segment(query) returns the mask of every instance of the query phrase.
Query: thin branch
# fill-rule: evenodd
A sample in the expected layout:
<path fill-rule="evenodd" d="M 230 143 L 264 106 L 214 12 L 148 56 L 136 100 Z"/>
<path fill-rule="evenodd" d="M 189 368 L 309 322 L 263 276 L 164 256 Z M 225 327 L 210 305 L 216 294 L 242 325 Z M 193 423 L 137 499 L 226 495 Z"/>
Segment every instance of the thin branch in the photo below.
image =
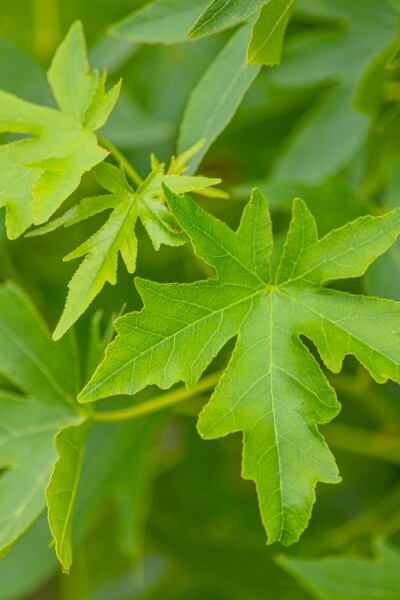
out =
<path fill-rule="evenodd" d="M 119 150 L 109 141 L 100 136 L 97 136 L 99 142 L 105 149 L 109 151 L 116 161 L 130 178 L 135 185 L 139 186 L 143 180 L 139 174 L 136 170 Z"/>
<path fill-rule="evenodd" d="M 192 398 L 215 387 L 221 376 L 221 371 L 205 376 L 193 389 L 188 389 L 183 385 L 166 393 L 157 396 L 144 402 L 126 408 L 113 411 L 94 412 L 94 421 L 99 422 L 120 422 L 135 419 L 148 414 L 161 410 Z"/>

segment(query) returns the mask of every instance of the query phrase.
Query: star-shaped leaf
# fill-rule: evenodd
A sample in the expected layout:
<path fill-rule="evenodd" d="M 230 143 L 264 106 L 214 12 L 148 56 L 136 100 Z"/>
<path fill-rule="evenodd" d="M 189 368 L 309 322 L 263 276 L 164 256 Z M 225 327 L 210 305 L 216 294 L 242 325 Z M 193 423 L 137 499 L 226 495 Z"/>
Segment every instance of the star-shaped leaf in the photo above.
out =
<path fill-rule="evenodd" d="M 25 531 L 44 509 L 46 504 L 45 491 L 57 457 L 54 439 L 59 430 L 82 422 L 85 411 L 75 402 L 79 384 L 79 363 L 71 336 L 56 344 L 52 341 L 49 333 L 28 299 L 12 283 L 0 287 L 0 374 L 20 391 L 20 395 L 3 388 L 0 392 L 0 469 L 4 470 L 0 477 L 0 550 L 6 549 Z"/>
<path fill-rule="evenodd" d="M 175 220 L 165 203 L 161 185 L 166 184 L 177 194 L 192 192 L 208 196 L 226 197 L 224 191 L 211 187 L 220 183 L 221 179 L 184 175 L 188 160 L 196 153 L 201 143 L 178 156 L 173 158 L 168 170 L 152 155 L 153 169 L 144 182 L 135 190 L 128 184 L 123 170 L 108 163 L 103 163 L 95 168 L 94 172 L 100 185 L 110 193 L 106 195 L 86 198 L 63 215 L 40 228 L 32 231 L 29 235 L 40 235 L 56 229 L 61 226 L 68 227 L 106 210 L 111 209 L 111 214 L 101 228 L 75 250 L 66 256 L 64 261 L 84 257 L 83 261 L 69 283 L 69 292 L 63 314 L 54 333 L 54 339 L 59 339 L 85 311 L 107 282 L 115 285 L 117 278 L 118 255 L 120 254 L 129 273 L 133 273 L 136 267 L 137 245 L 135 230 L 137 219 L 140 218 L 156 250 L 163 244 L 171 246 L 178 246 L 186 243 L 187 237 Z"/>
<path fill-rule="evenodd" d="M 8 93 L 0 91 L 0 132 L 22 134 L 24 138 L 0 146 L 0 205 L 7 208 L 6 221 L 8 238 L 14 239 L 23 233 L 32 223 L 38 224 L 46 222 L 62 203 L 79 185 L 82 175 L 104 159 L 108 153 L 105 149 L 98 145 L 95 131 L 105 123 L 117 99 L 120 86 L 116 85 L 109 92 L 105 91 L 106 72 L 101 77 L 97 71 L 90 72 L 86 57 L 86 48 L 82 26 L 78 21 L 71 28 L 55 55 L 48 73 L 48 79 L 59 109 L 50 108 L 33 104 Z"/>
<path fill-rule="evenodd" d="M 271 274 L 269 264 L 273 246 L 271 222 L 266 198 L 256 190 L 245 210 L 237 233 L 205 212 L 188 198 L 182 199 L 167 191 L 169 205 L 177 221 L 190 237 L 197 255 L 216 270 L 218 278 L 189 284 L 159 284 L 137 278 L 137 286 L 144 303 L 143 311 L 126 315 L 116 321 L 117 338 L 108 348 L 105 359 L 81 395 L 82 403 L 117 394 L 134 394 L 151 383 L 166 389 L 180 379 L 192 387 L 228 340 L 237 335 L 237 342 L 230 362 L 211 399 L 200 415 L 198 429 L 203 438 L 216 438 L 240 431 L 244 434 L 243 477 L 255 481 L 259 494 L 261 514 L 270 542 L 279 541 L 285 544 L 295 542 L 308 523 L 314 500 L 316 482 L 334 483 L 339 481 L 337 466 L 317 426 L 330 421 L 339 412 L 339 404 L 319 365 L 300 337 L 305 336 L 314 342 L 326 366 L 334 372 L 339 371 L 345 354 L 354 354 L 380 383 L 389 378 L 400 382 L 400 305 L 394 302 L 339 292 L 321 285 L 330 280 L 360 276 L 371 262 L 391 245 L 400 233 L 400 209 L 379 217 L 361 217 L 318 240 L 315 222 L 303 200 L 294 201 L 292 220 L 282 258 L 276 275 Z"/>

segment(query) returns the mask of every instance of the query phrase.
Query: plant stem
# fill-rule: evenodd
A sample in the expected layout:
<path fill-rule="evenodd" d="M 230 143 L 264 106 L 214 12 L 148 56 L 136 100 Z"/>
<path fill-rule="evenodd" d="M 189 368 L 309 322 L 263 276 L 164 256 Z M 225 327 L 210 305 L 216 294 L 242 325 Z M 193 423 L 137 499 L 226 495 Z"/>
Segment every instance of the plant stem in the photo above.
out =
<path fill-rule="evenodd" d="M 316 544 L 318 548 L 318 552 L 324 553 L 328 551 L 337 550 L 348 545 L 358 538 L 363 537 L 371 537 L 375 535 L 382 535 L 389 537 L 398 531 L 400 527 L 400 515 L 398 510 L 398 506 L 400 501 L 400 486 L 398 485 L 386 495 L 380 503 L 369 508 L 365 511 L 353 519 L 327 531 Z"/>
<path fill-rule="evenodd" d="M 134 419 L 161 410 L 165 408 L 190 399 L 201 393 L 209 390 L 215 386 L 219 380 L 222 372 L 218 371 L 205 377 L 199 382 L 195 388 L 189 390 L 183 385 L 169 392 L 160 395 L 136 405 L 131 406 L 120 410 L 99 412 L 94 412 L 94 421 L 99 422 L 120 422 Z"/>
<path fill-rule="evenodd" d="M 400 439 L 398 436 L 388 433 L 369 431 L 343 424 L 334 423 L 327 426 L 324 432 L 324 436 L 331 445 L 352 453 L 379 459 L 398 465 L 400 465 Z"/>
<path fill-rule="evenodd" d="M 390 399 L 385 392 L 383 387 L 373 381 L 363 368 L 356 376 L 343 373 L 329 377 L 330 382 L 337 392 L 344 394 L 350 399 L 359 403 L 363 410 L 367 411 L 378 423 L 384 427 L 389 425 L 391 429 L 400 430 L 399 423 L 399 412 L 395 404 Z"/>
<path fill-rule="evenodd" d="M 143 181 L 139 174 L 136 170 L 125 157 L 111 142 L 100 136 L 97 136 L 100 144 L 107 150 L 108 150 L 125 172 L 138 187 Z"/>

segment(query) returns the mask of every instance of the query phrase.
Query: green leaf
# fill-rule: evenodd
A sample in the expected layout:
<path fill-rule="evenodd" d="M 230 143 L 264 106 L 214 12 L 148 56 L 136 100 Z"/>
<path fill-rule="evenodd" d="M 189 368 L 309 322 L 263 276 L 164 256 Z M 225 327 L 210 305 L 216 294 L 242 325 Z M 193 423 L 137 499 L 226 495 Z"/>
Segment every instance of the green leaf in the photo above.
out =
<path fill-rule="evenodd" d="M 394 302 L 342 293 L 322 286 L 322 282 L 334 279 L 359 276 L 375 258 L 386 250 L 400 233 L 400 211 L 396 210 L 382 217 L 362 217 L 318 240 L 315 222 L 302 200 L 294 201 L 293 216 L 282 259 L 276 276 L 271 275 L 269 263 L 273 247 L 271 222 L 265 196 L 256 190 L 245 210 L 237 233 L 206 213 L 188 198 L 181 199 L 166 190 L 171 211 L 192 241 L 196 254 L 216 270 L 218 278 L 189 284 L 159 284 L 137 278 L 137 287 L 144 304 L 143 311 L 119 318 L 114 325 L 118 335 L 108 348 L 103 362 L 79 397 L 83 403 L 118 394 L 134 394 L 152 383 L 164 389 L 181 379 L 191 388 L 227 341 L 238 335 L 233 356 L 210 401 L 200 414 L 198 430 L 205 439 L 217 438 L 241 430 L 244 435 L 243 477 L 256 482 L 260 500 L 260 509 L 270 543 L 277 541 L 287 544 L 296 541 L 308 523 L 314 499 L 316 482 L 336 483 L 339 479 L 336 464 L 316 425 L 329 422 L 340 411 L 336 397 L 316 361 L 299 336 L 305 336 L 315 343 L 326 366 L 335 372 L 339 371 L 345 354 L 354 354 L 378 381 L 400 380 L 399 305 Z"/>
<path fill-rule="evenodd" d="M 189 32 L 190 38 L 196 38 L 215 33 L 221 30 L 235 25 L 245 20 L 248 16 L 257 11 L 266 0 L 213 0 L 199 17 Z"/>
<path fill-rule="evenodd" d="M 85 311 L 107 282 L 115 285 L 117 278 L 118 257 L 121 256 L 129 273 L 133 273 L 136 269 L 137 241 L 135 234 L 136 221 L 140 218 L 156 250 L 163 244 L 171 246 L 179 246 L 187 242 L 187 238 L 165 205 L 161 185 L 166 184 L 177 194 L 192 192 L 206 195 L 213 192 L 217 196 L 225 197 L 224 192 L 211 187 L 220 183 L 220 179 L 197 176 L 187 176 L 181 173 L 186 170 L 186 161 L 190 159 L 199 146 L 198 144 L 173 160 L 167 172 L 163 164 L 158 165 L 136 191 L 128 183 L 122 170 L 108 163 L 104 163 L 96 167 L 94 172 L 99 182 L 110 194 L 84 199 L 60 217 L 30 234 L 38 235 L 52 231 L 61 226 L 68 227 L 103 211 L 111 209 L 111 214 L 103 226 L 80 246 L 63 259 L 68 261 L 76 258 L 85 257 L 69 284 L 69 291 L 64 311 L 53 335 L 54 339 L 59 339 Z"/>
<path fill-rule="evenodd" d="M 48 79 L 60 110 L 36 105 L 0 90 L 0 132 L 24 134 L 25 138 L 0 146 L 0 160 L 2 167 L 0 178 L 0 205 L 7 208 L 6 221 L 8 238 L 14 239 L 23 233 L 32 223 L 39 224 L 45 222 L 79 185 L 82 175 L 107 157 L 106 151 L 98 145 L 94 131 L 104 124 L 117 99 L 120 86 L 116 85 L 109 92 L 105 92 L 105 73 L 100 77 L 97 71 L 90 73 L 86 59 L 86 50 L 82 25 L 78 22 L 73 25 L 55 55 L 48 74 Z"/>
<path fill-rule="evenodd" d="M 84 414 L 75 399 L 79 386 L 79 363 L 71 336 L 57 344 L 51 341 L 50 334 L 28 299 L 13 285 L 5 284 L 0 289 L 0 373 L 14 386 L 21 390 L 21 395 L 3 389 L 0 394 L 0 468 L 5 469 L 0 479 L 0 549 L 6 549 L 25 531 L 45 508 L 45 490 L 51 474 L 56 457 L 54 438 L 59 429 L 81 422 Z"/>
<path fill-rule="evenodd" d="M 26 598 L 44 584 L 56 570 L 58 564 L 54 552 L 48 547 L 49 541 L 49 530 L 47 516 L 43 513 L 26 533 L 13 546 L 0 562 L 0 579 L 1 583 L 0 600 L 17 600 L 21 598 Z M 23 564 L 23 577 L 21 577 L 21 568 Z"/>
<path fill-rule="evenodd" d="M 202 149 L 190 162 L 191 171 L 195 171 L 203 157 L 212 144 L 233 118 L 247 91 L 259 73 L 259 68 L 247 66 L 245 56 L 249 32 L 249 27 L 244 27 L 235 33 L 208 69 L 193 91 L 188 102 L 180 129 L 178 145 L 179 152 L 189 147 L 199 139 L 204 138 L 206 142 Z"/>
<path fill-rule="evenodd" d="M 365 283 L 367 292 L 372 295 L 379 295 L 392 300 L 400 301 L 400 239 L 388 249 L 389 250 L 370 266 L 365 277 Z M 400 168 L 398 164 L 395 164 L 392 170 L 387 197 L 385 203 L 386 209 L 393 209 L 399 207 L 400 181 Z"/>
<path fill-rule="evenodd" d="M 86 422 L 78 426 L 73 426 L 61 429 L 55 439 L 55 444 L 58 455 L 46 493 L 49 524 L 56 546 L 56 553 L 63 569 L 67 574 L 72 563 L 72 527 L 73 513 L 81 471 L 84 451 L 88 429 L 88 423 Z"/>
<path fill-rule="evenodd" d="M 339 557 L 323 558 L 319 560 L 301 559 L 284 556 L 278 558 L 278 564 L 297 579 L 311 594 L 315 598 L 319 600 L 372 600 L 378 598 L 382 600 L 396 600 L 400 594 L 400 574 L 399 570 L 400 552 L 385 543 L 381 542 L 377 544 L 377 555 L 375 559 L 348 557 Z"/>
<path fill-rule="evenodd" d="M 252 33 L 247 53 L 247 62 L 252 65 L 262 64 L 270 66 L 275 66 L 280 64 L 281 60 L 282 49 L 285 32 L 295 4 L 295 0 L 269 0 L 269 2 L 262 7 L 258 18 L 253 27 Z"/>
<path fill-rule="evenodd" d="M 159 451 L 156 436 L 160 429 L 160 414 L 152 414 L 139 419 L 116 423 L 94 423 L 89 433 L 76 507 L 76 526 L 78 533 L 87 532 L 97 526 L 98 519 L 109 512 L 114 512 L 113 526 L 117 531 L 114 542 L 123 555 L 132 557 L 141 553 L 144 537 L 144 531 L 150 506 L 150 498 L 154 480 L 159 471 Z M 109 507 L 117 507 L 117 511 L 111 511 Z"/>
<path fill-rule="evenodd" d="M 325 88 L 319 91 L 312 106 L 304 112 L 291 133 L 276 161 L 273 174 L 274 178 L 281 181 L 302 182 L 315 185 L 328 176 L 334 174 L 358 155 L 367 136 L 370 120 L 355 110 L 354 101 L 358 87 L 371 63 L 381 55 L 385 48 L 390 48 L 397 36 L 397 11 L 391 2 L 387 0 L 378 3 L 373 0 L 366 0 L 361 3 L 357 0 L 338 0 L 336 3 L 310 1 L 311 10 L 305 14 L 315 21 L 321 20 L 320 25 L 293 35 L 285 46 L 285 58 L 279 69 L 269 72 L 268 76 L 271 83 L 280 87 L 288 94 L 296 94 L 299 88 L 324 84 Z M 362 48 L 361 52 L 354 52 L 354 48 Z"/>
<path fill-rule="evenodd" d="M 200 12 L 207 5 L 207 0 L 166 0 L 156 0 L 149 3 L 135 11 L 130 15 L 112 27 L 110 35 L 135 42 L 170 44 L 181 42 L 187 40 L 187 31 Z"/>

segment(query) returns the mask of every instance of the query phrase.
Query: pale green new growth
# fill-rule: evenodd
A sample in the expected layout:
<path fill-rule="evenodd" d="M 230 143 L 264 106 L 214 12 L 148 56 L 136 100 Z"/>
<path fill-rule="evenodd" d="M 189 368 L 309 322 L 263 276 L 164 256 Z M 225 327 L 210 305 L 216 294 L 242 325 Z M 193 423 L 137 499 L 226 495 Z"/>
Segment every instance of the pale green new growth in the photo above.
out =
<path fill-rule="evenodd" d="M 77 493 L 83 459 L 84 451 L 89 424 L 85 422 L 78 426 L 73 426 L 61 429 L 55 439 L 55 444 L 58 454 L 46 493 L 48 508 L 49 525 L 55 542 L 56 553 L 63 569 L 67 574 L 72 563 L 72 532 L 73 510 Z"/>
<path fill-rule="evenodd" d="M 60 428 L 79 423 L 82 419 L 82 409 L 75 400 L 79 385 L 79 363 L 71 336 L 56 344 L 52 342 L 48 331 L 27 298 L 13 285 L 7 284 L 0 287 L 0 374 L 20 390 L 22 394 L 0 391 L 0 469 L 5 469 L 0 479 L 0 550 L 6 549 L 25 531 L 44 509 L 46 501 L 45 492 L 56 458 L 54 438 Z"/>
<path fill-rule="evenodd" d="M 12 133 L 23 134 L 26 138 L 0 145 L 0 160 L 2 167 L 0 175 L 0 206 L 6 206 L 6 224 L 8 237 L 13 239 L 19 236 L 32 224 L 41 224 L 48 220 L 64 201 L 79 185 L 82 175 L 104 159 L 109 153 L 99 146 L 94 132 L 104 125 L 118 97 L 120 86 L 116 85 L 109 92 L 105 91 L 106 72 L 100 77 L 97 71 L 90 72 L 86 57 L 86 48 L 82 26 L 78 21 L 72 27 L 56 53 L 48 73 L 48 79 L 59 109 L 35 105 L 0 90 L 0 133 Z"/>
<path fill-rule="evenodd" d="M 215 438 L 239 431 L 244 434 L 243 477 L 255 481 L 259 493 L 261 514 L 270 542 L 294 543 L 307 525 L 315 496 L 315 486 L 318 481 L 332 483 L 339 481 L 337 465 L 316 426 L 330 421 L 340 410 L 335 394 L 314 357 L 299 337 L 304 335 L 315 343 L 327 367 L 338 372 L 345 355 L 354 354 L 376 380 L 382 382 L 389 378 L 400 382 L 400 305 L 387 300 L 347 294 L 322 287 L 324 281 L 361 275 L 372 261 L 390 247 L 400 232 L 400 209 L 379 217 L 360 218 L 318 240 L 315 222 L 303 201 L 295 200 L 293 207 L 293 217 L 277 276 L 271 276 L 269 263 L 273 245 L 271 222 L 266 200 L 262 193 L 255 190 L 244 213 L 237 233 L 202 210 L 189 198 L 180 199 L 167 190 L 168 203 L 177 221 L 190 237 L 197 255 L 215 269 L 218 278 L 189 284 L 162 284 L 136 279 L 144 305 L 142 312 L 129 314 L 116 321 L 117 338 L 108 348 L 105 359 L 79 398 L 84 403 L 117 394 L 134 394 L 150 384 L 165 389 L 182 379 L 189 387 L 194 386 L 206 368 L 228 340 L 238 335 L 233 356 L 210 401 L 200 415 L 198 427 L 203 438 Z"/>
<path fill-rule="evenodd" d="M 134 273 L 136 267 L 137 245 L 135 230 L 137 219 L 140 218 L 156 250 L 162 245 L 179 246 L 186 242 L 187 238 L 171 214 L 165 203 L 161 185 L 165 184 L 177 194 L 192 192 L 213 197 L 227 197 L 224 192 L 211 186 L 221 183 L 221 179 L 184 175 L 187 163 L 204 143 L 201 141 L 177 157 L 173 157 L 168 169 L 153 156 L 152 161 L 153 170 L 144 182 L 135 190 L 128 183 L 122 170 L 108 163 L 99 164 L 94 171 L 100 185 L 111 194 L 86 198 L 63 215 L 30 234 L 37 235 L 55 230 L 62 225 L 68 227 L 108 209 L 113 210 L 105 223 L 99 230 L 63 260 L 85 257 L 69 284 L 69 291 L 64 311 L 54 333 L 54 339 L 59 339 L 85 311 L 107 282 L 115 285 L 117 277 L 118 256 L 120 254 L 129 273 Z"/>
<path fill-rule="evenodd" d="M 295 4 L 295 0 L 269 0 L 269 2 L 262 7 L 258 18 L 253 27 L 252 34 L 248 48 L 247 55 L 247 62 L 252 65 L 262 64 L 270 66 L 275 66 L 280 64 L 284 37 L 289 20 Z"/>
<path fill-rule="evenodd" d="M 377 557 L 373 559 L 349 557 L 334 557 L 319 559 L 301 559 L 283 556 L 278 558 L 279 565 L 291 574 L 318 600 L 388 600 L 397 600 L 400 596 L 400 551 L 380 541 L 377 545 Z"/>

